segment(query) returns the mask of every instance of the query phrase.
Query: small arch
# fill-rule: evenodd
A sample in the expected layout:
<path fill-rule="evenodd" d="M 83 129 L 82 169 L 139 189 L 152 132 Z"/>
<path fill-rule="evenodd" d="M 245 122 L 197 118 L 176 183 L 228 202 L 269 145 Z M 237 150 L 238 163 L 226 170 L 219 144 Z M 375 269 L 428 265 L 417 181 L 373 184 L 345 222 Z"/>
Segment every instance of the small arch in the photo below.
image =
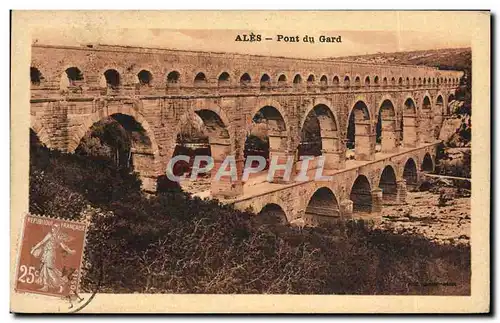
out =
<path fill-rule="evenodd" d="M 114 69 L 109 69 L 105 71 L 104 74 L 106 81 L 107 86 L 110 87 L 114 88 L 120 86 L 121 81 L 120 79 L 120 75 L 118 71 Z"/>
<path fill-rule="evenodd" d="M 422 109 L 426 110 L 430 110 L 432 106 L 431 103 L 431 102 L 428 96 L 425 96 L 422 103 Z"/>
<path fill-rule="evenodd" d="M 374 84 L 378 86 L 379 84 L 379 77 L 377 76 L 375 76 L 374 80 Z"/>
<path fill-rule="evenodd" d="M 271 80 L 268 74 L 263 74 L 260 80 L 260 85 L 261 89 L 268 88 L 270 86 L 271 82 Z"/>
<path fill-rule="evenodd" d="M 65 70 L 66 75 L 70 83 L 70 85 L 76 85 L 77 82 L 85 80 L 82 72 L 76 67 L 70 67 Z"/>
<path fill-rule="evenodd" d="M 344 78 L 344 86 L 345 88 L 349 88 L 350 86 L 350 80 L 349 76 L 346 75 Z"/>
<path fill-rule="evenodd" d="M 370 85 L 370 77 L 368 76 L 366 76 L 365 81 L 365 86 L 369 87 Z"/>
<path fill-rule="evenodd" d="M 322 90 L 323 88 L 323 90 L 327 88 L 328 84 L 328 79 L 326 75 L 322 75 L 320 79 L 320 85 Z"/>
<path fill-rule="evenodd" d="M 380 177 L 379 186 L 382 190 L 382 198 L 384 202 L 392 202 L 396 200 L 397 194 L 397 189 L 396 176 L 393 166 L 387 165 L 383 170 Z"/>
<path fill-rule="evenodd" d="M 195 84 L 200 84 L 207 83 L 207 79 L 204 73 L 202 72 L 200 72 L 196 74 L 194 81 Z"/>
<path fill-rule="evenodd" d="M 383 86 L 387 86 L 388 85 L 388 81 L 387 77 L 384 77 L 383 80 Z"/>
<path fill-rule="evenodd" d="M 285 74 L 281 74 L 278 79 L 278 84 L 281 86 L 285 85 L 287 81 L 287 78 Z"/>
<path fill-rule="evenodd" d="M 403 112 L 404 115 L 409 115 L 407 114 L 414 115 L 416 114 L 416 106 L 413 100 L 414 99 L 409 98 L 408 97 L 404 103 L 405 109 Z"/>
<path fill-rule="evenodd" d="M 393 76 L 391 79 L 391 85 L 396 85 L 396 80 Z"/>
<path fill-rule="evenodd" d="M 327 187 L 323 187 L 316 190 L 311 197 L 308 202 L 305 212 L 305 217 L 306 221 L 314 224 L 315 225 L 332 224 L 336 224 L 336 223 L 340 217 L 340 212 L 338 203 L 337 199 L 331 189 Z"/>
<path fill-rule="evenodd" d="M 431 79 L 432 78 L 428 77 L 427 82 L 429 85 L 431 83 Z"/>
<path fill-rule="evenodd" d="M 406 77 L 406 85 L 409 86 L 410 86 L 410 81 L 409 77 Z"/>
<path fill-rule="evenodd" d="M 34 67 L 30 67 L 30 76 L 31 84 L 36 86 L 40 85 L 41 82 L 43 78 L 42 74 L 38 68 Z"/>
<path fill-rule="evenodd" d="M 351 110 L 349 116 L 346 137 L 347 135 L 346 145 L 347 149 L 355 149 L 358 145 L 358 149 L 356 153 L 356 157 L 358 156 L 360 149 L 359 150 L 360 135 L 365 135 L 371 132 L 371 128 L 369 123 L 370 119 L 369 109 L 366 104 L 362 101 L 357 101 Z M 365 127 L 355 127 L 359 123 L 365 123 L 368 125 Z M 362 130 L 367 133 L 359 133 L 356 131 L 361 131 Z"/>
<path fill-rule="evenodd" d="M 140 85 L 147 86 L 147 85 L 151 85 L 152 79 L 152 75 L 149 71 L 145 70 L 141 70 L 137 75 Z"/>
<path fill-rule="evenodd" d="M 307 82 L 308 86 L 310 86 L 314 85 L 315 81 L 315 76 L 312 74 L 311 73 L 308 77 Z"/>
<path fill-rule="evenodd" d="M 240 78 L 240 85 L 243 86 L 248 86 L 251 82 L 251 78 L 249 74 L 248 73 L 244 73 Z"/>
<path fill-rule="evenodd" d="M 423 159 L 422 165 L 421 166 L 421 170 L 425 172 L 432 172 L 434 169 L 434 163 L 430 154 L 428 153 L 426 153 Z"/>
<path fill-rule="evenodd" d="M 333 80 L 332 81 L 332 85 L 336 87 L 338 87 L 340 83 L 339 81 L 339 77 L 338 76 L 334 76 Z"/>
<path fill-rule="evenodd" d="M 363 175 L 358 175 L 358 176 L 352 186 L 349 198 L 353 203 L 353 213 L 371 213 L 372 209 L 372 203 L 371 186 L 369 181 L 367 177 Z"/>
<path fill-rule="evenodd" d="M 417 189 L 416 188 L 418 181 L 418 176 L 417 167 L 415 162 L 413 158 L 409 158 L 406 162 L 404 166 L 403 173 L 403 178 L 406 182 L 407 187 L 411 190 Z"/>
<path fill-rule="evenodd" d="M 229 73 L 225 72 L 223 72 L 219 75 L 218 80 L 218 85 L 219 87 L 224 86 L 228 86 L 230 83 L 230 77 Z"/>
<path fill-rule="evenodd" d="M 167 84 L 175 84 L 180 83 L 180 73 L 177 71 L 171 71 L 167 76 Z"/>
<path fill-rule="evenodd" d="M 399 77 L 398 81 L 398 85 L 401 86 L 403 85 L 403 78 L 401 77 Z"/>
<path fill-rule="evenodd" d="M 418 79 L 418 84 L 421 85 L 422 85 L 422 79 L 420 76 Z"/>
<path fill-rule="evenodd" d="M 412 81 L 412 85 L 415 86 L 417 85 L 417 81 L 416 77 L 413 77 Z"/>
<path fill-rule="evenodd" d="M 355 85 L 356 87 L 360 87 L 361 85 L 361 81 L 359 76 L 356 76 L 355 81 Z"/>
<path fill-rule="evenodd" d="M 299 86 L 302 82 L 302 78 L 300 74 L 296 74 L 293 80 L 294 87 L 295 86 Z"/>

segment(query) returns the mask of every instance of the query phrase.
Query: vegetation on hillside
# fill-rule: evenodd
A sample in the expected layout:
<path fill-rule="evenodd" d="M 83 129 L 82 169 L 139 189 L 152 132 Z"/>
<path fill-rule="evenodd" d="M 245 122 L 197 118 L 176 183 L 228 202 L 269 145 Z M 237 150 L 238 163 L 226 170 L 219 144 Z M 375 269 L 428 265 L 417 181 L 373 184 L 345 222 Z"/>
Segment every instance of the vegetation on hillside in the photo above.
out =
<path fill-rule="evenodd" d="M 84 275 L 82 281 L 82 290 L 91 291 L 99 285 L 99 292 L 196 293 L 268 293 L 317 294 L 401 294 L 470 295 L 470 249 L 465 246 L 449 246 L 438 245 L 418 236 L 402 236 L 368 228 L 360 222 L 348 223 L 345 235 L 332 234 L 338 231 L 330 228 L 306 228 L 302 233 L 280 223 L 261 224 L 255 214 L 236 210 L 217 201 L 194 198 L 177 188 L 161 189 L 156 196 L 145 195 L 135 174 L 111 160 L 91 158 L 80 154 L 66 154 L 44 148 L 33 135 L 30 156 L 30 212 L 49 216 L 90 221 L 85 254 Z M 435 284 L 441 282 L 455 283 L 450 286 Z"/>

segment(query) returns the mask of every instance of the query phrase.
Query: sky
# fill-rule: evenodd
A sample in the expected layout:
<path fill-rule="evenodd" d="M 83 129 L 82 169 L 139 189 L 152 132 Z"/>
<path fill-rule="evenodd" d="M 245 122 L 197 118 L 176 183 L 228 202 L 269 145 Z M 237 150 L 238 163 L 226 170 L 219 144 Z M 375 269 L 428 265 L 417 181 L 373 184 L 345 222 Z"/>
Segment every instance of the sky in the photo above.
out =
<path fill-rule="evenodd" d="M 471 37 L 466 31 L 467 14 L 462 12 L 351 12 L 347 13 L 315 12 L 280 12 L 279 14 L 266 12 L 206 12 L 189 18 L 186 13 L 173 12 L 166 16 L 149 15 L 140 19 L 133 15 L 126 17 L 122 14 L 113 18 L 112 12 L 97 18 L 93 15 L 79 15 L 78 23 L 67 23 L 63 20 L 54 28 L 48 27 L 45 19 L 43 28 L 35 28 L 31 38 L 38 43 L 58 45 L 105 44 L 190 50 L 242 53 L 264 55 L 311 58 L 334 57 L 389 52 L 446 48 L 470 47 Z M 235 42 L 236 36 L 251 33 L 262 35 L 262 42 Z M 322 35 L 336 37 L 341 35 L 342 43 L 320 43 L 318 37 Z M 277 35 L 298 36 L 301 41 L 296 43 L 277 42 Z M 301 40 L 305 35 L 314 37 L 315 44 L 306 43 Z M 162 28 L 177 24 L 179 28 Z M 267 42 L 266 37 L 273 38 Z"/>

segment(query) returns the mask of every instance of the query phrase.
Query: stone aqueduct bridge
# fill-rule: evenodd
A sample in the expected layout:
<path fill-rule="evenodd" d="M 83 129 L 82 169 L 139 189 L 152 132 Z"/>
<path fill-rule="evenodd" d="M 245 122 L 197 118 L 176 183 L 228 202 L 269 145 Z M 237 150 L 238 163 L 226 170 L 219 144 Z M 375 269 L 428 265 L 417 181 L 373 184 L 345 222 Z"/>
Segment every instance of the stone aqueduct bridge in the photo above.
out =
<path fill-rule="evenodd" d="M 321 153 L 326 159 L 326 173 L 333 175 L 333 180 L 326 182 L 284 182 L 278 173 L 270 183 L 256 175 L 245 183 L 229 178 L 211 184 L 211 195 L 242 208 L 252 207 L 255 212 L 280 209 L 289 220 L 301 216 L 318 220 L 349 216 L 353 213 L 378 211 L 384 202 L 403 202 L 407 185 L 417 185 L 422 170 L 431 170 L 434 166 L 436 138 L 447 110 L 448 102 L 458 86 L 463 73 L 418 66 L 398 66 L 246 55 L 98 45 L 76 47 L 33 45 L 31 69 L 31 128 L 48 147 L 73 152 L 94 123 L 108 116 L 129 116 L 140 126 L 131 129 L 133 165 L 143 180 L 144 188 L 154 190 L 157 176 L 165 174 L 166 165 L 173 155 L 182 119 L 200 117 L 208 132 L 211 153 L 217 164 L 230 154 L 236 157 L 239 173 L 243 165 L 245 141 L 255 125 L 255 117 L 258 113 L 266 123 L 270 156 L 292 156 L 298 161 L 304 125 L 309 116 L 316 119 L 320 127 Z M 346 141 L 350 121 L 355 133 L 355 160 L 346 160 Z M 381 121 L 381 152 L 376 151 L 376 123 Z"/>

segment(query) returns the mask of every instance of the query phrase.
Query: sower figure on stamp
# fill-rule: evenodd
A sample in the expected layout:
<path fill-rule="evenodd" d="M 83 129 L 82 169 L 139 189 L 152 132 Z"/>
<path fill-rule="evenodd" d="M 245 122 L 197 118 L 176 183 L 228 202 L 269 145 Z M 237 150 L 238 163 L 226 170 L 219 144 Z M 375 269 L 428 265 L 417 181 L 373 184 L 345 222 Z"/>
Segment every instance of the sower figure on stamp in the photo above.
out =
<path fill-rule="evenodd" d="M 65 251 L 70 254 L 76 253 L 64 243 L 71 239 L 60 230 L 60 225 L 56 223 L 52 227 L 51 231 L 39 242 L 31 248 L 31 254 L 37 258 L 40 258 L 41 263 L 40 268 L 40 273 L 37 279 L 37 284 L 44 285 L 38 290 L 43 291 L 47 291 L 51 288 L 58 289 L 58 293 L 62 293 L 64 289 L 64 285 L 68 284 L 68 278 L 62 275 L 62 272 L 55 267 L 56 261 L 57 249 L 59 246 Z"/>

